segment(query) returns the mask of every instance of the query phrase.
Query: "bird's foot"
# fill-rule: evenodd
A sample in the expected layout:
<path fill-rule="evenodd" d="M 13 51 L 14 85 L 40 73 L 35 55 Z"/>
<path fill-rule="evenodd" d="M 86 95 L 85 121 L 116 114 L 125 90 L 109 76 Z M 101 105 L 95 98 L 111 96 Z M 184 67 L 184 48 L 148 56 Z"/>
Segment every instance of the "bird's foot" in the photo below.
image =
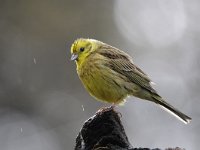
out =
<path fill-rule="evenodd" d="M 114 110 L 114 108 L 117 106 L 114 104 L 110 105 L 112 106 L 107 107 L 103 107 L 99 109 L 96 113 L 97 114 L 102 114 L 104 112 Z"/>

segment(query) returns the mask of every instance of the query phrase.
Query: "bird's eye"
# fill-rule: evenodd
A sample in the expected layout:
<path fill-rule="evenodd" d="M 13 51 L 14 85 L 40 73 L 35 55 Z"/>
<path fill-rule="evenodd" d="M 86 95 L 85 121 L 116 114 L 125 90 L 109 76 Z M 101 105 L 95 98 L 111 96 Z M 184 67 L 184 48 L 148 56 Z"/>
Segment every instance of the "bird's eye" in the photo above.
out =
<path fill-rule="evenodd" d="M 81 47 L 80 50 L 82 53 L 84 51 L 84 47 Z"/>

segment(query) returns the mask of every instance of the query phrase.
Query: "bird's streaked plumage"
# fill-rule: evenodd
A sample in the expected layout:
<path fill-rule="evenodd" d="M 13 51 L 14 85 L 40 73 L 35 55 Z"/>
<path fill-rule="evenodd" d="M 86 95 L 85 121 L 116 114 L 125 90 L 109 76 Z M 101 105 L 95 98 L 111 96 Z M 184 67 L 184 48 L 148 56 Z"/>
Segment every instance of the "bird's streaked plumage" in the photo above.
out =
<path fill-rule="evenodd" d="M 157 91 L 151 86 L 151 81 L 149 77 L 138 67 L 134 64 L 132 59 L 129 55 L 122 51 L 114 47 L 100 41 L 92 39 L 78 39 L 72 44 L 71 51 L 72 57 L 71 59 L 76 61 L 78 75 L 84 86 L 92 96 L 93 96 L 98 100 L 110 103 L 117 104 L 123 103 L 125 98 L 128 96 L 135 96 L 139 98 L 151 101 L 159 105 L 169 111 L 177 117 L 186 124 L 190 122 L 191 118 L 186 115 L 182 113 L 171 105 L 164 101 L 162 97 L 158 95 Z"/>

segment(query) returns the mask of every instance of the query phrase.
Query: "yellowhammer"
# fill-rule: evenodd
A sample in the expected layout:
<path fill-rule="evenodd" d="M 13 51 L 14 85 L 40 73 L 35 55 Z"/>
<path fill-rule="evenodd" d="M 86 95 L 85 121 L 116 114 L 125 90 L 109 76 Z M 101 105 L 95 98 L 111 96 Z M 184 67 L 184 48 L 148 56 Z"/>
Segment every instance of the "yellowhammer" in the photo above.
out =
<path fill-rule="evenodd" d="M 191 118 L 186 115 L 182 113 L 171 105 L 164 101 L 162 97 L 152 88 L 150 78 L 139 68 L 134 64 L 130 56 L 124 52 L 114 47 L 100 41 L 92 39 L 85 39 L 81 38 L 76 40 L 71 47 L 71 52 L 72 56 L 71 59 L 76 61 L 77 68 L 77 72 L 81 81 L 90 94 L 98 100 L 114 104 L 118 104 L 123 103 L 125 98 L 128 96 L 135 96 L 147 100 L 151 101 L 159 105 L 164 108 L 170 112 L 186 124 L 190 122 Z"/>

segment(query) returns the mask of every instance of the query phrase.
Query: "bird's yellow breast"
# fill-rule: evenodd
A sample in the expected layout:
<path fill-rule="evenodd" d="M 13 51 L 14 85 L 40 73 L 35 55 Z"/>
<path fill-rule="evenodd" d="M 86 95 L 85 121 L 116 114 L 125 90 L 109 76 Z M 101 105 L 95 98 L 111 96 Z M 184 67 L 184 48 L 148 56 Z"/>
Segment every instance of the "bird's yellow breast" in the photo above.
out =
<path fill-rule="evenodd" d="M 127 91 L 122 89 L 121 80 L 117 74 L 115 73 L 109 68 L 104 65 L 102 65 L 102 58 L 96 58 L 94 59 L 88 59 L 80 65 L 77 64 L 77 70 L 79 77 L 84 85 L 84 86 L 92 96 L 99 100 L 110 103 L 119 103 L 123 102 L 123 100 L 127 95 Z M 99 62 L 100 60 L 101 62 L 101 63 Z"/>

